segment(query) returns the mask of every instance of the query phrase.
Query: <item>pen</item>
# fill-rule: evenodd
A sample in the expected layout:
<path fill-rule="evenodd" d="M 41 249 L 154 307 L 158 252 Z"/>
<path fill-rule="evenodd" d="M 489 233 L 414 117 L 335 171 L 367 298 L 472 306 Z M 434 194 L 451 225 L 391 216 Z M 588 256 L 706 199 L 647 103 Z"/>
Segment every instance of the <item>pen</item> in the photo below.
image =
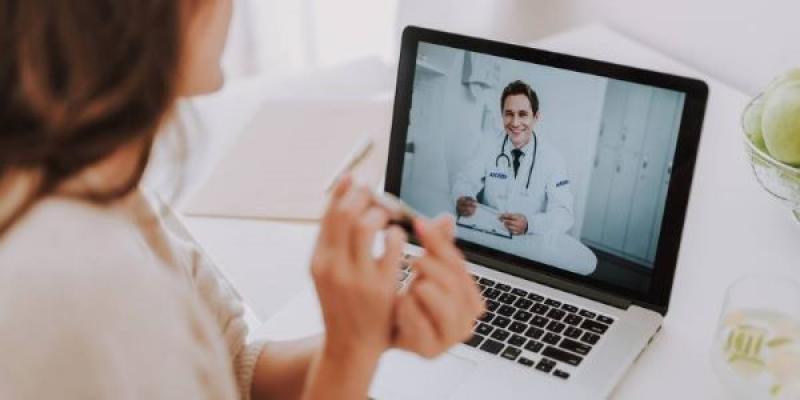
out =
<path fill-rule="evenodd" d="M 390 224 L 396 225 L 400 227 L 410 234 L 414 234 L 413 221 L 419 215 L 400 199 L 396 196 L 387 192 L 374 193 L 372 201 L 390 213 Z M 361 140 L 326 186 L 326 193 L 329 193 L 340 179 L 348 173 L 352 171 L 359 162 L 366 158 L 372 148 L 372 141 L 368 136 Z"/>

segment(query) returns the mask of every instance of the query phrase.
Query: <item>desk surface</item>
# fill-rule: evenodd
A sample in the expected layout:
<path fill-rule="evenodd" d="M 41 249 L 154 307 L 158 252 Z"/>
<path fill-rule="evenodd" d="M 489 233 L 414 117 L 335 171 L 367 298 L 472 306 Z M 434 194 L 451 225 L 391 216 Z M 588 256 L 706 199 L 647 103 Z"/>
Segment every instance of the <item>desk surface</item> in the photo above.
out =
<path fill-rule="evenodd" d="M 800 227 L 790 218 L 788 210 L 772 199 L 757 185 L 744 155 L 740 139 L 739 116 L 748 99 L 746 95 L 601 26 L 591 26 L 557 35 L 536 43 L 538 47 L 703 78 L 710 84 L 711 92 L 670 307 L 663 329 L 619 386 L 613 397 L 623 399 L 664 399 L 683 398 L 722 399 L 727 397 L 711 369 L 709 351 L 726 288 L 736 279 L 745 274 L 759 272 L 779 273 L 797 279 L 800 275 L 797 263 L 800 258 Z M 269 317 L 292 297 L 310 286 L 307 265 L 316 232 L 315 226 L 262 221 L 198 218 L 187 218 L 187 225 L 211 256 L 228 275 L 260 317 Z"/>

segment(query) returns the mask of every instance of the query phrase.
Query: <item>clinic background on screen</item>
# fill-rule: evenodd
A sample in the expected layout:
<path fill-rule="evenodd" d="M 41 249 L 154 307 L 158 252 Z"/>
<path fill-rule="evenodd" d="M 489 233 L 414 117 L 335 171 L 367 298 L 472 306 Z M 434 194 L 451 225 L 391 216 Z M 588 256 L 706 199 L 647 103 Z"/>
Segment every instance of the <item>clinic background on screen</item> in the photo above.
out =
<path fill-rule="evenodd" d="M 535 135 L 558 152 L 563 160 L 572 198 L 573 222 L 565 234 L 572 236 L 597 253 L 609 255 L 645 269 L 652 269 L 661 223 L 683 102 L 683 94 L 667 90 L 436 45 L 421 42 L 418 51 L 402 181 L 401 197 L 421 213 L 432 216 L 445 212 L 456 215 L 452 190 L 459 173 L 468 169 L 469 163 L 483 163 L 479 155 L 486 153 L 487 138 L 505 135 L 500 102 L 502 90 L 512 81 L 520 80 L 530 85 L 538 96 L 540 117 L 533 129 Z M 499 142 L 492 154 L 501 154 Z M 528 170 L 519 172 L 524 178 Z"/>

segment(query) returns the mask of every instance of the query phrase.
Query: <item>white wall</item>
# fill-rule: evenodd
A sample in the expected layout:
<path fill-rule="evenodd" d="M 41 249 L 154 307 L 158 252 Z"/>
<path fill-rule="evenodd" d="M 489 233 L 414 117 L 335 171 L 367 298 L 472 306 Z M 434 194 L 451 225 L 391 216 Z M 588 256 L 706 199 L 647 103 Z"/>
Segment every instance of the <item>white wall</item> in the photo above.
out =
<path fill-rule="evenodd" d="M 662 1 L 608 0 L 398 0 L 397 28 L 409 24 L 420 24 L 425 26 L 522 43 L 528 43 L 540 37 L 587 23 L 602 22 L 614 29 L 748 93 L 755 94 L 775 76 L 787 68 L 800 66 L 800 0 L 747 1 L 737 0 L 682 0 Z"/>

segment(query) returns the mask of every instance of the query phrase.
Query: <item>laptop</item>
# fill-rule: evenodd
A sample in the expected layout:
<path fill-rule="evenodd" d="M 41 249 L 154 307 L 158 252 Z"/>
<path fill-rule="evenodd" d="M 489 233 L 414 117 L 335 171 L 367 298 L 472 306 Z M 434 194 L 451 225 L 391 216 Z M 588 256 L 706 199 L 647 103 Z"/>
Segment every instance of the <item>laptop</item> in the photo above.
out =
<path fill-rule="evenodd" d="M 475 321 L 472 337 L 432 361 L 397 349 L 383 355 L 369 394 L 375 399 L 593 399 L 609 397 L 622 377 L 658 333 L 668 308 L 708 93 L 707 85 L 699 80 L 563 54 L 416 27 L 407 27 L 403 32 L 384 191 L 396 195 L 421 214 L 432 217 L 446 212 L 460 218 L 455 237 L 487 305 L 487 313 Z M 485 228 L 457 210 L 458 200 L 468 196 L 490 216 L 512 215 L 525 217 L 526 229 Z M 401 286 L 413 281 L 413 258 L 421 253 L 417 239 L 411 234 L 400 277 Z M 287 312 L 296 316 L 307 312 L 298 308 Z"/>

